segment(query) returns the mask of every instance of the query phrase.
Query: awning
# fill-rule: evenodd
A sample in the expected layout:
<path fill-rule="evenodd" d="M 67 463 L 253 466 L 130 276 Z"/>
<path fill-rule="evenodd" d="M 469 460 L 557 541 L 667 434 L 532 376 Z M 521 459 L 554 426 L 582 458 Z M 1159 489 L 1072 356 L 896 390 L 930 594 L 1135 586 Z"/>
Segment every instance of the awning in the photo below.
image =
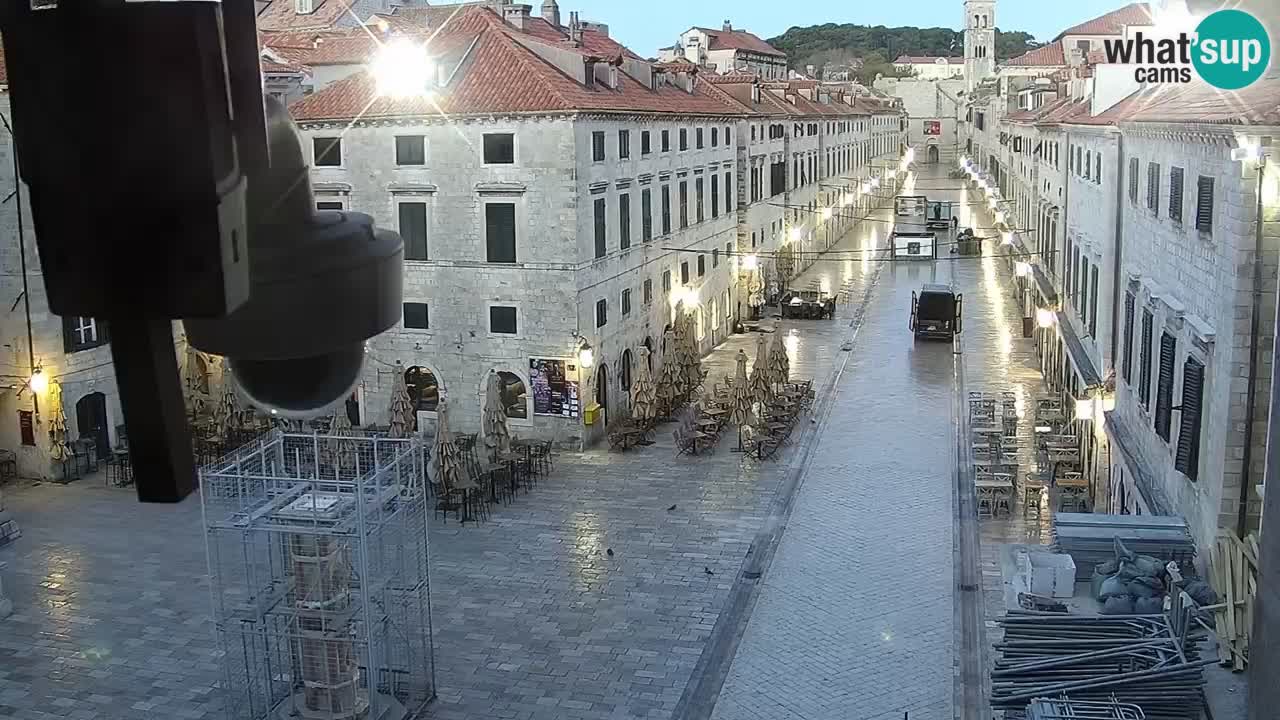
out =
<path fill-rule="evenodd" d="M 1039 264 L 1033 264 L 1032 267 L 1034 277 L 1041 293 L 1049 304 L 1053 305 L 1057 303 L 1057 295 L 1050 279 Z"/>
<path fill-rule="evenodd" d="M 1135 486 L 1141 494 L 1148 508 L 1156 515 L 1175 515 L 1176 513 L 1164 490 L 1149 473 L 1135 450 L 1134 436 L 1126 424 L 1116 412 L 1104 412 L 1105 429 L 1112 447 L 1118 452 L 1133 477 Z"/>
<path fill-rule="evenodd" d="M 1101 385 L 1103 381 L 1101 375 L 1094 366 L 1081 341 L 1077 335 L 1067 316 L 1064 312 L 1058 311 L 1056 326 L 1059 334 L 1067 348 L 1070 361 L 1087 387 Z"/>

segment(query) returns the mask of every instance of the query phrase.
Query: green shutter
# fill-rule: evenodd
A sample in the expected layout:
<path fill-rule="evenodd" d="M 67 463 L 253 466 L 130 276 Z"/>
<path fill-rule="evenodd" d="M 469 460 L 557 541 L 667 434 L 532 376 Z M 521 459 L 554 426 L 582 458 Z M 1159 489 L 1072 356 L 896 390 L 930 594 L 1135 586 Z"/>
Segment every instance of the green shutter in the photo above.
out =
<path fill-rule="evenodd" d="M 1194 358 L 1188 358 L 1184 364 L 1181 417 L 1175 460 L 1175 468 L 1194 481 L 1198 479 L 1199 452 L 1204 378 L 1204 365 Z"/>
<path fill-rule="evenodd" d="M 1170 438 L 1172 404 L 1173 394 L 1176 341 L 1173 336 L 1166 332 L 1161 337 L 1160 346 L 1159 369 L 1155 416 L 1155 428 L 1157 435 L 1167 442 Z"/>

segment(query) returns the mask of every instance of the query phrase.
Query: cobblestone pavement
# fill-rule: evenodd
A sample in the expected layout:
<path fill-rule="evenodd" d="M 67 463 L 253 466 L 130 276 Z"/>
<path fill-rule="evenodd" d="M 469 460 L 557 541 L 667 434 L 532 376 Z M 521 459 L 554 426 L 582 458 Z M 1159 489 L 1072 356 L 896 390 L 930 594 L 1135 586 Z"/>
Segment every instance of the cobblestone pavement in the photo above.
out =
<path fill-rule="evenodd" d="M 731 452 L 728 433 L 712 455 L 675 459 L 665 432 L 656 445 L 622 454 L 599 451 L 559 456 L 552 476 L 480 525 L 433 522 L 430 530 L 432 595 L 439 700 L 428 711 L 432 718 L 669 718 L 708 639 L 793 449 L 760 466 Z M 114 720 L 222 717 L 215 683 L 220 672 L 211 629 L 199 499 L 172 506 L 139 504 L 131 491 L 105 487 L 99 474 L 67 486 L 49 484 L 6 488 L 7 507 L 21 523 L 23 536 L 0 552 L 16 614 L 0 622 L 0 719 L 76 718 Z M 793 376 L 822 382 L 830 375 L 848 324 L 849 306 L 840 306 L 842 320 L 777 323 L 779 329 L 798 338 L 790 343 Z M 755 335 L 732 337 L 705 361 L 714 378 L 730 372 L 738 347 L 754 359 Z M 851 265 L 833 276 L 839 286 L 859 295 L 862 265 Z"/>
<path fill-rule="evenodd" d="M 939 267 L 886 265 L 822 428 L 777 552 L 762 579 L 759 595 L 712 715 L 717 720 L 803 718 L 807 720 L 900 718 L 908 711 L 913 720 L 952 717 L 952 477 L 954 450 L 952 350 L 948 344 L 913 343 L 907 327 L 912 289 L 937 278 Z"/>

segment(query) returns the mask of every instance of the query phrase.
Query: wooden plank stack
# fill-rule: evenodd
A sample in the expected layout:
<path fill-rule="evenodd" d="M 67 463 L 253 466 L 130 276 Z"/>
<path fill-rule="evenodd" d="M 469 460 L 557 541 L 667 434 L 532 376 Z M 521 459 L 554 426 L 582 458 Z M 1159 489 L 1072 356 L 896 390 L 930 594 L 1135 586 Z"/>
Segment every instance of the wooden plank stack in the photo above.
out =
<path fill-rule="evenodd" d="M 1215 614 L 1215 627 L 1218 638 L 1218 652 L 1220 664 L 1242 672 L 1248 663 L 1250 636 L 1253 625 L 1254 604 L 1256 595 L 1259 551 L 1256 534 L 1252 533 L 1242 540 L 1229 530 L 1220 529 L 1213 548 L 1210 581 L 1219 596 L 1219 603 L 1211 607 Z"/>

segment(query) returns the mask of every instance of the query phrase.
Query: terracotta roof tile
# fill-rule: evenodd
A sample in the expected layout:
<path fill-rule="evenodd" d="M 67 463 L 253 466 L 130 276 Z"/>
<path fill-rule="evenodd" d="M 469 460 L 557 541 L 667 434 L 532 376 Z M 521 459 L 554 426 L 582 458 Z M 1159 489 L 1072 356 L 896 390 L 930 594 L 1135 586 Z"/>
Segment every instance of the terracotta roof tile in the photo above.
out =
<path fill-rule="evenodd" d="M 1061 41 L 1056 40 L 1048 44 L 1030 51 L 1020 56 L 999 62 L 1000 66 L 1042 66 L 1053 67 L 1066 65 L 1065 57 Z"/>
<path fill-rule="evenodd" d="M 749 32 L 741 30 L 726 31 L 700 27 L 693 28 L 706 34 L 709 40 L 708 45 L 709 50 L 733 49 L 777 56 L 786 56 L 783 52 L 775 48 L 757 36 Z"/>
<path fill-rule="evenodd" d="M 356 0 L 316 0 L 313 12 L 306 14 L 297 13 L 293 0 L 270 0 L 268 5 L 257 15 L 257 26 L 262 31 L 275 31 L 322 30 L 337 27 L 341 24 L 354 24 L 360 21 L 351 13 L 351 6 Z"/>
<path fill-rule="evenodd" d="M 1144 2 L 1135 2 L 1103 15 L 1069 28 L 1054 38 L 1055 43 L 1065 36 L 1074 35 L 1118 35 L 1123 34 L 1124 27 L 1128 25 L 1147 25 L 1153 22 L 1152 15 L 1149 5 Z"/>
<path fill-rule="evenodd" d="M 1189 84 L 1156 86 L 1140 91 L 1131 97 L 1120 120 L 1136 122 L 1213 123 L 1244 125 L 1280 125 L 1280 72 L 1273 71 L 1244 89 L 1233 91 L 1219 90 L 1198 79 Z"/>

